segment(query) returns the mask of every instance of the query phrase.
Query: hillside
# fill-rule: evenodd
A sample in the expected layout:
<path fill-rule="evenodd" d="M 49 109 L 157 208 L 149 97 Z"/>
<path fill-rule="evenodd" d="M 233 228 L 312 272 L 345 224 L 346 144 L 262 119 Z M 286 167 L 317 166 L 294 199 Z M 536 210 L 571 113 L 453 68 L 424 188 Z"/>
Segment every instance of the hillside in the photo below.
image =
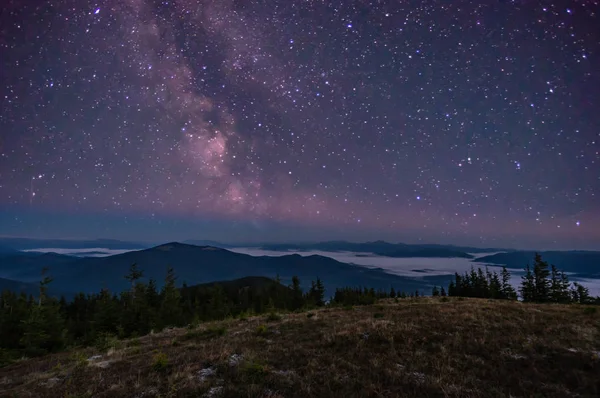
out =
<path fill-rule="evenodd" d="M 549 263 L 554 265 L 558 268 L 582 278 L 596 278 L 600 277 L 600 252 L 596 251 L 543 251 L 538 253 Z M 509 268 L 514 268 L 523 269 L 534 258 L 535 252 L 531 251 L 518 251 L 507 253 L 500 253 L 478 258 L 477 262 L 501 265 L 505 265 Z"/>
<path fill-rule="evenodd" d="M 593 307 L 558 305 L 534 305 L 515 302 L 452 298 L 448 299 L 419 298 L 387 301 L 377 305 L 352 308 L 329 308 L 308 313 L 285 314 L 280 317 L 259 317 L 202 324 L 197 328 L 173 329 L 131 340 L 109 342 L 103 349 L 92 348 L 72 351 L 19 362 L 2 369 L 0 380 L 1 396 L 71 397 L 156 396 L 258 397 L 367 397 L 396 396 L 413 397 L 598 396 L 600 390 L 600 315 Z"/>
<path fill-rule="evenodd" d="M 128 282 L 123 278 L 132 263 L 136 263 L 144 272 L 144 278 L 154 278 L 160 288 L 164 279 L 167 266 L 173 266 L 179 284 L 184 282 L 189 285 L 241 278 L 252 275 L 274 278 L 279 274 L 282 281 L 289 284 L 293 275 L 299 276 L 304 288 L 310 286 L 310 281 L 319 277 L 325 282 L 328 296 L 336 287 L 349 286 L 366 286 L 388 290 L 392 285 L 398 290 L 412 291 L 429 287 L 422 281 L 390 274 L 378 269 L 372 269 L 340 262 L 328 257 L 320 256 L 302 256 L 295 254 L 275 257 L 263 256 L 252 256 L 209 246 L 196 246 L 173 242 L 152 248 L 99 258 L 78 258 L 67 256 L 49 255 L 53 262 L 49 265 L 49 258 L 28 255 L 21 258 L 14 256 L 0 265 L 0 276 L 27 282 L 38 281 L 41 269 L 45 266 L 49 266 L 49 274 L 53 277 L 52 288 L 63 291 L 69 291 L 74 286 L 86 293 L 95 293 L 106 287 L 115 292 L 121 291 L 128 288 Z"/>

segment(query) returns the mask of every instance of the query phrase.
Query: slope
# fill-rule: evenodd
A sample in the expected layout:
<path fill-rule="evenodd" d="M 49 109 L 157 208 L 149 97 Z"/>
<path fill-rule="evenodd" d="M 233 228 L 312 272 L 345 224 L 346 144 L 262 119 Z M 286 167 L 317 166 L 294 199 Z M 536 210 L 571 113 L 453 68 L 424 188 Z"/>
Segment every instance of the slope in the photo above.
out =
<path fill-rule="evenodd" d="M 282 319 L 269 321 L 265 316 L 203 324 L 197 328 L 173 329 L 127 341 L 113 341 L 107 352 L 91 348 L 22 361 L 2 369 L 2 396 L 34 396 L 38 397 L 75 396 L 107 397 L 112 396 L 301 397 L 371 397 L 392 396 L 415 397 L 488 397 L 527 396 L 559 397 L 576 396 L 599 396 L 600 390 L 600 314 L 587 307 L 559 305 L 534 305 L 511 302 L 464 299 L 419 298 L 385 302 L 377 305 L 351 309 L 331 308 L 307 313 L 283 314 Z"/>

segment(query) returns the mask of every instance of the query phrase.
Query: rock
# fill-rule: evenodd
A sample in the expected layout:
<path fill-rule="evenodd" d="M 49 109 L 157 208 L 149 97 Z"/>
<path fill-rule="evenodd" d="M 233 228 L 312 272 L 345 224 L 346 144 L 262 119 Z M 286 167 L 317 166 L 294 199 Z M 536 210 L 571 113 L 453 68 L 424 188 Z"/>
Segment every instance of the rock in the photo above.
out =
<path fill-rule="evenodd" d="M 206 380 L 210 377 L 215 376 L 217 372 L 213 367 L 208 367 L 210 368 L 201 369 L 198 373 L 199 378 L 201 382 L 207 381 Z"/>
<path fill-rule="evenodd" d="M 204 395 L 205 397 L 210 398 L 217 397 L 222 391 L 223 387 L 219 386 L 215 386 L 217 387 L 211 387 L 209 391 Z"/>
<path fill-rule="evenodd" d="M 98 367 L 103 369 L 108 368 L 113 361 L 109 360 L 105 361 L 103 361 L 95 363 L 94 366 Z"/>
<path fill-rule="evenodd" d="M 234 354 L 232 355 L 231 355 L 228 361 L 229 365 L 232 366 L 236 366 L 240 364 L 243 360 L 244 359 L 243 355 L 239 354 Z"/>
<path fill-rule="evenodd" d="M 86 360 L 90 362 L 96 361 L 102 359 L 102 355 L 94 355 L 90 357 Z"/>

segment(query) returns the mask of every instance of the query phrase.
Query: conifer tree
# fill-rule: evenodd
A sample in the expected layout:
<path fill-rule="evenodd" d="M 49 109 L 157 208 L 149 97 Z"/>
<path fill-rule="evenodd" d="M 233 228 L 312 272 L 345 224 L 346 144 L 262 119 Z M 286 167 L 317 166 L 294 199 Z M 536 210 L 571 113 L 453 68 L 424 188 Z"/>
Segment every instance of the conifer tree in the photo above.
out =
<path fill-rule="evenodd" d="M 437 286 L 433 286 L 432 291 L 432 295 L 433 297 L 437 297 L 441 294 L 440 293 L 438 289 Z"/>
<path fill-rule="evenodd" d="M 535 292 L 536 294 L 535 285 L 535 278 L 532 272 L 529 264 L 526 265 L 525 271 L 525 275 L 521 276 L 522 280 L 520 290 L 521 297 L 524 302 L 531 302 L 536 300 Z"/>
<path fill-rule="evenodd" d="M 321 279 L 317 277 L 315 295 L 316 300 L 315 304 L 319 307 L 324 306 L 325 304 L 325 288 L 323 283 Z"/>
<path fill-rule="evenodd" d="M 301 287 L 299 278 L 297 276 L 293 276 L 292 279 L 292 283 L 291 287 L 292 291 L 292 297 L 291 308 L 292 310 L 296 310 L 301 308 L 303 304 L 303 295 Z"/>
<path fill-rule="evenodd" d="M 391 287 L 389 295 L 390 298 L 396 298 L 396 292 L 394 288 L 392 287 Z"/>
<path fill-rule="evenodd" d="M 130 267 L 129 272 L 125 277 L 125 279 L 129 281 L 131 286 L 130 290 L 131 292 L 131 296 L 130 298 L 133 302 L 135 291 L 135 285 L 138 280 L 142 277 L 143 277 L 143 271 L 138 268 L 137 263 L 133 263 Z"/>
<path fill-rule="evenodd" d="M 540 253 L 536 253 L 534 259 L 534 266 L 533 270 L 534 282 L 534 301 L 539 302 L 545 302 L 549 301 L 549 290 L 550 282 L 547 278 L 550 276 L 550 272 L 548 268 L 548 263 L 542 260 Z"/>
<path fill-rule="evenodd" d="M 160 322 L 162 327 L 173 326 L 178 326 L 182 324 L 182 317 L 181 294 L 179 290 L 176 286 L 176 278 L 174 269 L 169 265 L 161 294 Z"/>
<path fill-rule="evenodd" d="M 503 299 L 507 299 L 512 300 L 516 299 L 517 297 L 516 291 L 510 283 L 511 276 L 509 272 L 505 266 L 502 267 L 501 278 L 502 279 L 501 286 L 501 295 Z"/>
<path fill-rule="evenodd" d="M 440 296 L 442 297 L 446 297 L 447 295 L 445 288 L 442 286 L 440 290 Z"/>

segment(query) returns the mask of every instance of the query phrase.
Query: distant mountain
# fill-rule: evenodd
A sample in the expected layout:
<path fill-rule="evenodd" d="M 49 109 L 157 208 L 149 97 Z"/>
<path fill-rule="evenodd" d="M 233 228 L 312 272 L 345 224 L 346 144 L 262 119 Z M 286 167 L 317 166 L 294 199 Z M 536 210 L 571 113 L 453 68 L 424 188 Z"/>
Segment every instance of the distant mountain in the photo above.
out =
<path fill-rule="evenodd" d="M 6 290 L 17 293 L 17 294 L 24 293 L 29 296 L 30 295 L 37 297 L 39 294 L 39 283 L 28 283 L 16 280 L 8 279 L 4 278 L 0 278 L 0 293 Z M 67 299 L 70 299 L 74 297 L 73 293 L 64 291 L 60 291 L 53 288 L 49 288 L 47 292 L 49 296 L 57 297 L 63 296 Z"/>
<path fill-rule="evenodd" d="M 115 250 L 122 250 L 145 249 L 153 245 L 136 242 L 130 242 L 108 239 L 84 240 L 50 239 L 38 239 L 22 238 L 0 237 L 0 247 L 9 248 L 13 250 L 27 250 L 41 248 L 81 249 L 92 248 L 103 248 Z"/>
<path fill-rule="evenodd" d="M 76 258 L 68 256 L 55 257 L 29 256 L 21 261 L 27 264 L 27 271 L 20 273 L 29 280 L 37 273 L 35 280 L 39 280 L 39 270 L 45 265 L 50 267 L 49 274 L 55 278 L 52 284 L 55 289 L 63 291 L 71 291 L 96 292 L 105 287 L 117 292 L 128 288 L 128 283 L 124 278 L 131 264 L 135 262 L 143 269 L 145 278 L 154 278 L 161 287 L 168 265 L 173 266 L 178 277 L 178 284 L 185 282 L 189 285 L 241 278 L 251 275 L 275 278 L 278 274 L 284 284 L 289 284 L 293 275 L 298 275 L 304 288 L 309 287 L 310 281 L 320 277 L 330 295 L 336 287 L 349 286 L 365 286 L 388 289 L 392 286 L 398 290 L 412 291 L 423 288 L 423 282 L 416 279 L 389 274 L 379 269 L 372 269 L 340 262 L 325 256 L 301 256 L 297 254 L 276 257 L 270 256 L 257 257 L 208 246 L 196 246 L 177 243 L 170 243 L 148 249 L 99 258 Z M 4 274 L 17 275 L 21 272 L 14 268 L 16 263 L 12 262 L 13 268 L 9 269 L 3 264 Z M 49 264 L 51 260 L 56 260 L 53 264 Z"/>
<path fill-rule="evenodd" d="M 41 272 L 44 267 L 52 269 L 69 265 L 78 260 L 78 258 L 66 255 L 51 253 L 25 252 L 15 252 L 0 259 L 0 277 L 17 280 L 25 282 L 38 282 L 41 278 Z"/>
<path fill-rule="evenodd" d="M 600 252 L 596 251 L 546 251 L 539 252 L 544 260 L 550 264 L 554 264 L 558 269 L 575 274 L 579 277 L 600 278 Z M 500 253 L 488 256 L 477 258 L 476 262 L 505 265 L 509 268 L 514 268 L 523 269 L 528 264 L 532 264 L 535 252 L 531 251 L 517 251 L 509 253 Z"/>
<path fill-rule="evenodd" d="M 354 252 L 373 253 L 381 256 L 394 257 L 435 257 L 450 258 L 454 257 L 467 258 L 474 258 L 466 251 L 478 252 L 482 249 L 464 247 L 460 248 L 456 248 L 452 246 L 436 245 L 412 245 L 400 243 L 395 244 L 383 241 L 378 241 L 361 243 L 357 243 L 342 241 L 328 241 L 326 242 L 300 244 L 268 244 L 261 246 L 262 249 L 276 251 L 311 251 L 315 250 L 319 251 L 338 252 L 343 251 Z"/>

